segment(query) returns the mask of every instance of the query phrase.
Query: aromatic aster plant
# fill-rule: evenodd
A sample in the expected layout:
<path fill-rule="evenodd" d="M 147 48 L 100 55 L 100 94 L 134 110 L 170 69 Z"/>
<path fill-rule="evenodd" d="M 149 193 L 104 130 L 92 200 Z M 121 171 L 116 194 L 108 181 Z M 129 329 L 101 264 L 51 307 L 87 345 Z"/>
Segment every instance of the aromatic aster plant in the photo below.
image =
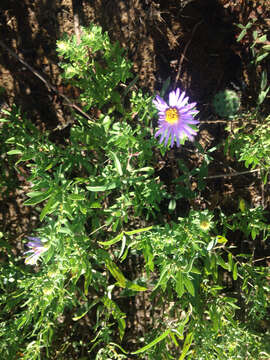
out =
<path fill-rule="evenodd" d="M 81 113 L 71 112 L 70 134 L 58 144 L 53 133 L 41 132 L 14 107 L 1 121 L 0 133 L 5 157 L 10 156 L 17 171 L 24 168 L 28 190 L 23 205 L 33 207 L 39 215 L 37 228 L 31 230 L 32 238 L 23 233 L 18 242 L 17 255 L 9 243 L 8 233 L 3 234 L 0 244 L 7 259 L 0 268 L 0 350 L 3 358 L 32 360 L 63 359 L 130 359 L 218 359 L 255 358 L 266 359 L 269 354 L 266 341 L 256 333 L 250 321 L 240 325 L 236 314 L 242 301 L 254 320 L 256 313 L 262 320 L 266 316 L 267 301 L 269 294 L 266 275 L 246 257 L 233 255 L 227 237 L 231 231 L 240 231 L 246 236 L 260 236 L 260 228 L 267 231 L 261 212 L 247 211 L 228 218 L 222 213 L 192 209 L 192 203 L 204 189 L 208 165 L 212 158 L 207 150 L 195 143 L 201 162 L 197 168 L 190 170 L 183 159 L 174 162 L 179 174 L 170 185 L 160 180 L 159 163 L 166 158 L 154 137 L 161 136 L 160 143 L 180 146 L 186 139 L 194 140 L 199 122 L 194 117 L 197 113 L 196 106 L 179 88 L 170 92 L 168 103 L 159 96 L 154 97 L 140 91 L 132 80 L 131 63 L 125 59 L 123 50 L 116 44 L 111 44 L 109 37 L 100 27 L 93 25 L 83 30 L 80 44 L 75 37 L 66 37 L 57 43 L 64 80 L 78 89 Z M 181 206 L 183 197 L 190 203 L 187 215 L 180 217 L 173 205 L 177 201 Z M 139 321 L 133 321 L 137 314 L 127 314 L 127 309 L 138 309 L 133 305 L 140 304 Z M 158 128 L 154 134 L 155 107 L 159 112 Z M 191 189 L 191 179 L 198 179 L 198 192 Z M 232 291 L 224 287 L 224 278 L 229 279 Z M 247 226 L 258 226 L 255 232 Z M 247 352 L 247 343 L 251 350 Z"/>

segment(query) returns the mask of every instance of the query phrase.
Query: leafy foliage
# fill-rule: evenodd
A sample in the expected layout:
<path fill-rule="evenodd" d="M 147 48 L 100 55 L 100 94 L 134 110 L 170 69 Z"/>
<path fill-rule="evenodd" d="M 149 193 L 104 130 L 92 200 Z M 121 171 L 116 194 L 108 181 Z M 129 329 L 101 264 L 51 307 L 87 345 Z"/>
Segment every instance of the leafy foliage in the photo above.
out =
<path fill-rule="evenodd" d="M 240 161 L 244 162 L 246 168 L 256 169 L 260 169 L 265 182 L 267 181 L 267 177 L 269 172 L 270 162 L 270 154 L 269 150 L 270 138 L 269 132 L 270 118 L 269 116 L 261 122 L 255 124 L 255 125 L 251 131 L 247 131 L 244 129 L 245 125 L 238 128 L 230 139 L 228 139 L 227 146 L 226 148 Z M 246 121 L 253 118 L 252 113 L 251 116 L 247 117 Z"/>
<path fill-rule="evenodd" d="M 40 225 L 33 235 L 46 241 L 47 250 L 41 254 L 39 264 L 33 268 L 24 263 L 23 244 L 19 244 L 20 255 L 15 255 L 9 242 L 8 233 L 3 233 L 0 242 L 7 259 L 0 270 L 0 349 L 3 357 L 10 359 L 71 359 L 127 359 L 131 356 L 140 359 L 265 359 L 269 358 L 269 328 L 263 334 L 257 330 L 261 322 L 269 322 L 269 270 L 258 265 L 250 253 L 235 252 L 235 245 L 230 242 L 230 234 L 237 231 L 244 237 L 255 240 L 260 236 L 266 241 L 270 235 L 263 208 L 248 208 L 243 202 L 238 212 L 228 215 L 220 211 L 190 209 L 185 216 L 170 220 L 168 214 L 176 214 L 176 204 L 185 199 L 192 201 L 200 196 L 205 189 L 208 170 L 215 148 L 205 151 L 200 144 L 195 143 L 195 150 L 201 158 L 200 166 L 190 169 L 182 158 L 175 161 L 177 172 L 172 184 L 165 184 L 160 178 L 158 170 L 159 159 L 167 152 L 153 137 L 153 119 L 157 115 L 152 106 L 153 97 L 134 87 L 136 80 L 126 83 L 131 77 L 131 64 L 126 61 L 118 44 L 111 44 L 108 35 L 97 26 L 91 25 L 88 30 L 84 28 L 80 43 L 67 37 L 57 43 L 64 79 L 79 89 L 82 111 L 92 113 L 92 120 L 74 113 L 69 136 L 59 143 L 47 132 L 40 132 L 15 106 L 1 118 L 0 136 L 4 144 L 1 150 L 12 171 L 22 166 L 27 172 L 28 191 L 24 205 L 35 207 L 39 214 Z M 268 140 L 266 124 L 234 139 L 230 146 L 239 161 L 245 161 L 247 166 L 262 166 L 267 173 L 269 169 L 267 148 Z M 130 322 L 127 306 L 143 297 L 147 299 L 141 312 L 145 325 L 140 337 L 131 345 L 129 335 L 136 322 Z M 252 140 L 257 151 L 251 160 L 245 156 Z M 197 191 L 192 190 L 191 179 L 197 181 Z M 127 266 L 134 258 L 137 262 L 131 269 Z M 10 182 L 6 178 L 2 185 Z"/>

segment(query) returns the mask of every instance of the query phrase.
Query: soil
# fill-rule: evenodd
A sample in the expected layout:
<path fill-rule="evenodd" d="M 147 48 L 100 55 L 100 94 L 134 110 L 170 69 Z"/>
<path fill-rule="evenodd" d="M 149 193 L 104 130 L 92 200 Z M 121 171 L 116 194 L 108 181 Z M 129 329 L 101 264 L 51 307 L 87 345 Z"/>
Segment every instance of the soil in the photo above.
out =
<path fill-rule="evenodd" d="M 93 22 L 102 26 L 103 30 L 108 32 L 112 41 L 118 41 L 126 51 L 126 55 L 133 63 L 133 73 L 139 75 L 138 86 L 145 91 L 153 93 L 161 89 L 163 83 L 170 77 L 172 84 L 186 90 L 191 99 L 198 103 L 201 123 L 199 137 L 200 142 L 205 149 L 213 147 L 228 135 L 225 130 L 226 121 L 212 114 L 211 99 L 216 92 L 226 88 L 237 89 L 242 99 L 242 108 L 249 109 L 255 105 L 255 96 L 258 91 L 261 68 L 250 67 L 250 37 L 238 43 L 237 38 L 240 31 L 236 24 L 247 24 L 250 19 L 255 19 L 259 29 L 269 34 L 270 20 L 270 3 L 266 0 L 155 0 L 95 0 L 39 0 L 1 0 L 0 11 L 0 105 L 4 108 L 14 103 L 21 107 L 23 113 L 42 129 L 51 130 L 69 121 L 70 110 L 61 94 L 66 95 L 71 101 L 76 101 L 76 91 L 65 84 L 61 78 L 61 72 L 58 66 L 59 59 L 56 52 L 56 42 L 66 33 L 70 35 L 77 31 L 79 25 L 86 26 Z M 269 211 L 270 198 L 268 185 L 262 186 L 261 180 L 255 173 L 242 176 L 212 178 L 208 180 L 204 200 L 198 200 L 192 206 L 200 209 L 207 208 L 214 209 L 219 207 L 228 212 L 236 211 L 240 196 L 253 206 L 263 205 Z M 5 198 L 0 199 L 0 223 L 3 233 L 8 231 L 14 242 L 23 238 L 37 223 L 37 214 L 32 210 L 23 206 L 25 180 L 22 169 L 19 175 L 14 173 L 19 185 L 16 190 L 11 190 Z M 215 159 L 209 170 L 209 176 L 247 170 L 221 152 L 216 153 Z M 193 158 L 184 149 L 177 149 L 165 158 L 165 164 L 159 173 L 165 182 L 175 157 L 184 156 L 191 164 L 200 162 L 198 157 Z M 270 255 L 270 250 L 261 243 L 255 244 L 258 255 Z M 269 113 L 270 101 L 267 97 L 263 110 Z M 32 70 L 17 59 L 18 57 L 31 66 Z M 34 69 L 46 80 L 42 81 L 36 75 Z M 270 74 L 270 62 L 265 65 Z M 131 304 L 139 309 L 140 304 Z M 46 86 L 46 82 L 56 89 Z"/>

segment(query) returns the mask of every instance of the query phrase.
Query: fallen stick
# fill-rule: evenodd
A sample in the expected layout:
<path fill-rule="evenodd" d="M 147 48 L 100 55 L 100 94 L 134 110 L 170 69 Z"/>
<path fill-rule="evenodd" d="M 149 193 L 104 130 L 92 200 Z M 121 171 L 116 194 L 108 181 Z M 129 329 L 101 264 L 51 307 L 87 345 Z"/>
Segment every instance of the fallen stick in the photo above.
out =
<path fill-rule="evenodd" d="M 75 104 L 66 96 L 58 91 L 56 87 L 51 84 L 36 70 L 31 66 L 24 60 L 19 57 L 13 50 L 8 47 L 0 40 L 0 46 L 8 52 L 11 56 L 15 58 L 21 63 L 37 77 L 44 83 L 48 90 L 48 91 L 52 91 L 64 99 L 67 103 L 66 105 L 70 106 L 78 112 L 87 119 L 91 121 L 92 122 L 94 122 L 88 114 L 83 111 L 80 107 Z"/>

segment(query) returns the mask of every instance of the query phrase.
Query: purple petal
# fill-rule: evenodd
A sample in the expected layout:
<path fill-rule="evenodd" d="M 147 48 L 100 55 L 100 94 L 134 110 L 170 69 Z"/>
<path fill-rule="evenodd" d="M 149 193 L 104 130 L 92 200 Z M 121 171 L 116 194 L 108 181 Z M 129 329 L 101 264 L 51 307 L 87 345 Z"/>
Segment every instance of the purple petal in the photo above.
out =
<path fill-rule="evenodd" d="M 37 254 L 33 254 L 29 256 L 25 259 L 25 264 L 34 265 L 36 265 L 39 257 L 39 253 L 37 256 Z"/>
<path fill-rule="evenodd" d="M 199 124 L 199 121 L 192 118 L 190 119 L 186 119 L 186 122 L 189 124 Z"/>
<path fill-rule="evenodd" d="M 155 99 L 154 101 L 153 99 L 153 102 L 156 107 L 159 111 L 163 112 L 167 109 L 169 108 L 167 104 L 161 97 L 157 95 Z"/>
<path fill-rule="evenodd" d="M 176 106 L 179 107 L 183 107 L 188 100 L 190 98 L 186 97 L 185 96 L 186 93 L 184 92 L 183 91 L 179 98 Z"/>
<path fill-rule="evenodd" d="M 41 239 L 37 237 L 28 237 L 30 236 L 26 237 L 30 240 L 32 240 L 32 241 L 41 243 Z"/>
<path fill-rule="evenodd" d="M 179 111 L 182 113 L 185 113 L 193 109 L 196 105 L 196 103 L 192 103 L 181 107 L 180 109 L 179 107 Z"/>
<path fill-rule="evenodd" d="M 165 137 L 166 133 L 164 130 L 161 134 L 160 143 L 162 143 Z M 166 145 L 166 144 L 165 143 L 165 145 Z"/>
<path fill-rule="evenodd" d="M 167 145 L 170 135 L 171 135 L 172 138 L 172 135 L 169 131 L 168 129 L 165 141 L 165 145 Z"/>
<path fill-rule="evenodd" d="M 180 90 L 178 89 L 175 90 L 177 91 L 171 91 L 169 95 L 169 104 L 171 107 L 175 107 L 176 106 L 179 95 Z"/>
<path fill-rule="evenodd" d="M 157 137 L 161 134 L 164 133 L 165 130 L 162 128 L 161 128 L 155 133 L 155 137 Z"/>
<path fill-rule="evenodd" d="M 191 128 L 191 127 L 186 124 L 183 126 L 184 131 L 189 133 L 192 134 L 196 134 L 196 131 Z"/>

